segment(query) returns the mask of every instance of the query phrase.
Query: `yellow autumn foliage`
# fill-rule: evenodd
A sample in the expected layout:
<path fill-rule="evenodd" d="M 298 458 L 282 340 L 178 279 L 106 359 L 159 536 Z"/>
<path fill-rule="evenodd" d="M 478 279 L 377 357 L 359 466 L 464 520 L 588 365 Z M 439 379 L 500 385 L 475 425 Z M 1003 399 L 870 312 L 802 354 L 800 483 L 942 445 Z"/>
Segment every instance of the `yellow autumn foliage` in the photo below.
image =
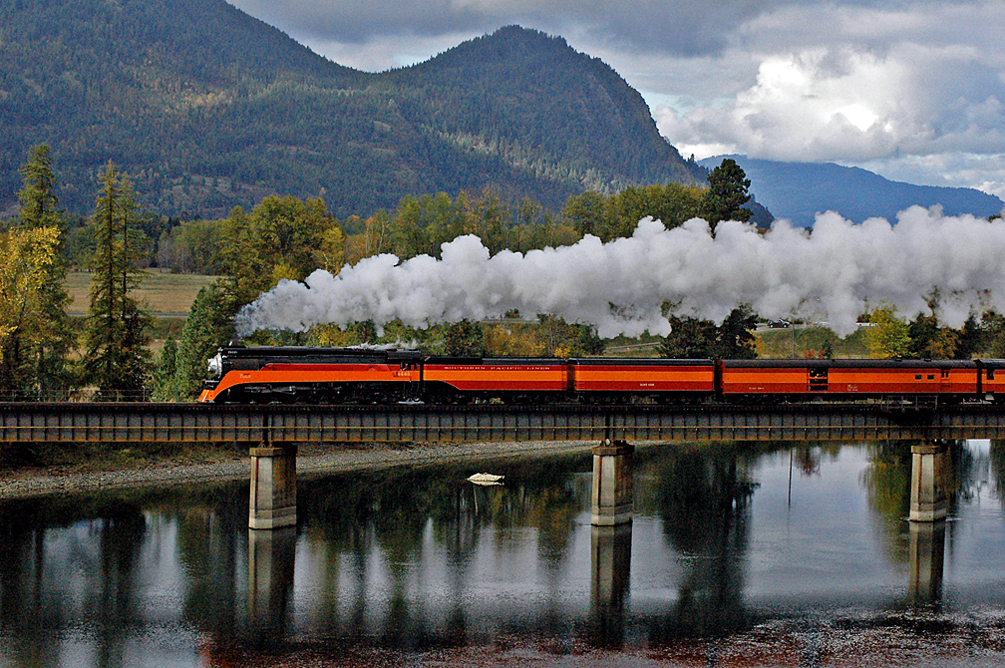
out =
<path fill-rule="evenodd" d="M 30 229 L 13 229 L 0 233 L 0 357 L 7 338 L 14 332 L 20 330 L 25 341 L 31 341 L 45 335 L 44 327 L 32 326 L 38 314 L 38 302 L 39 292 L 49 275 L 48 269 L 54 261 L 60 232 L 55 225 Z"/>

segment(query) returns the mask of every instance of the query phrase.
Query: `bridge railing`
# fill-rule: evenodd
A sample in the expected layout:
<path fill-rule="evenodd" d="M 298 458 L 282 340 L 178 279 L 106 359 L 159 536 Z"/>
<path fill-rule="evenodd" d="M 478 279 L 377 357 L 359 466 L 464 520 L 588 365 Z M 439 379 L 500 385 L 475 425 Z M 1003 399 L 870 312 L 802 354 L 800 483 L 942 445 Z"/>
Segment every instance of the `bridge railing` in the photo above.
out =
<path fill-rule="evenodd" d="M 225 443 L 323 443 L 507 441 L 599 441 L 605 439 L 640 441 L 806 440 L 811 441 L 989 438 L 1005 438 L 1005 408 L 997 406 L 959 406 L 930 411 L 889 411 L 878 405 L 745 406 L 713 405 L 680 408 L 649 406 L 443 406 L 421 405 L 373 406 L 218 406 L 194 403 L 54 403 L 44 404 L 0 403 L 0 444 L 101 442 L 110 443 L 212 442 Z"/>

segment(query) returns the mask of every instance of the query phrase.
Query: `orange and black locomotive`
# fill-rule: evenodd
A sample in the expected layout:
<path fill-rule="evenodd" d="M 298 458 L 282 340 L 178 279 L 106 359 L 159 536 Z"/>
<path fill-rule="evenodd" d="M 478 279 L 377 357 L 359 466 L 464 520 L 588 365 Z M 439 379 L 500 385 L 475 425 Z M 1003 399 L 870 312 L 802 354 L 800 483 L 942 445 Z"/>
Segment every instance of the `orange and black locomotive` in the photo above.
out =
<path fill-rule="evenodd" d="M 402 402 L 463 403 L 498 401 L 505 403 L 622 403 L 645 401 L 668 404 L 708 400 L 735 401 L 779 400 L 792 401 L 932 397 L 952 401 L 992 401 L 1005 394 L 1005 360 L 757 360 L 574 358 L 472 358 L 423 355 L 415 351 L 375 350 L 350 348 L 224 346 L 209 363 L 211 377 L 198 400 L 205 402 L 232 403 L 385 404 Z"/>

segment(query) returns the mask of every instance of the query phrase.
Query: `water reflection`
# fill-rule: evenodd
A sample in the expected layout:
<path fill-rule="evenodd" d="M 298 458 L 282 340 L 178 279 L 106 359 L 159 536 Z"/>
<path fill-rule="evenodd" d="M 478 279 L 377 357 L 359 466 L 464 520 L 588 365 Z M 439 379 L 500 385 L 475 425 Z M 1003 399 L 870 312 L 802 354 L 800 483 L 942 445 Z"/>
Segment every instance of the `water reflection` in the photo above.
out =
<path fill-rule="evenodd" d="M 917 606 L 929 606 L 936 608 L 941 603 L 946 531 L 945 519 L 932 522 L 909 522 L 909 553 L 910 575 L 908 596 L 911 603 Z"/>
<path fill-rule="evenodd" d="M 296 533 L 292 526 L 275 530 L 248 529 L 248 598 L 250 633 L 251 638 L 273 639 L 286 637 L 288 610 L 294 582 L 295 566 Z"/>
<path fill-rule="evenodd" d="M 653 626 L 650 633 L 653 641 L 664 642 L 673 637 L 724 633 L 747 626 L 748 620 L 743 601 L 743 562 L 748 540 L 750 502 L 757 485 L 750 479 L 748 459 L 737 456 L 735 449 L 686 449 L 673 458 L 659 458 L 652 470 L 654 496 L 666 539 L 673 549 L 680 566 L 677 601 L 671 610 Z"/>
<path fill-rule="evenodd" d="M 948 521 L 910 524 L 911 444 L 671 447 L 638 450 L 635 468 L 635 522 L 623 528 L 590 527 L 590 455 L 539 461 L 499 463 L 493 470 L 506 475 L 505 487 L 477 487 L 464 480 L 474 470 L 464 466 L 338 476 L 299 482 L 298 527 L 283 531 L 248 531 L 246 483 L 185 490 L 0 503 L 0 664 L 15 666 L 223 665 L 234 659 L 312 648 L 328 657 L 368 665 L 379 651 L 387 661 L 404 655 L 449 656 L 475 646 L 503 648 L 528 642 L 549 656 L 595 649 L 626 654 L 643 649 L 659 656 L 723 661 L 732 642 L 787 642 L 797 661 L 812 663 L 833 649 L 820 628 L 874 629 L 874 620 L 905 614 L 974 616 L 976 610 L 1005 617 L 1005 577 L 997 566 L 1005 555 L 1005 457 L 1001 443 L 948 443 Z"/>
<path fill-rule="evenodd" d="M 594 644 L 605 647 L 621 647 L 624 639 L 624 620 L 626 599 L 629 591 L 631 564 L 632 523 L 626 523 L 613 526 L 591 526 L 591 625 Z"/>

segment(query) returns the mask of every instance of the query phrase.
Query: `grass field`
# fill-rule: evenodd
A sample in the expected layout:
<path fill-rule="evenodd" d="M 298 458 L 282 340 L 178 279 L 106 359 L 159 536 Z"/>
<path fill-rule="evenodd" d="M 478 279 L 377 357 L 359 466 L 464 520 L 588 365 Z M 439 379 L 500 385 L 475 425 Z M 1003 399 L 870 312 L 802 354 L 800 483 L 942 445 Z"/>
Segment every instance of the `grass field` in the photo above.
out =
<path fill-rule="evenodd" d="M 831 356 L 835 358 L 868 358 L 869 353 L 866 341 L 866 330 L 861 328 L 844 339 L 840 338 L 829 329 L 821 327 L 801 327 L 796 328 L 764 330 L 759 331 L 756 336 L 756 347 L 759 359 L 775 359 L 817 357 L 825 356 L 828 348 Z"/>
<path fill-rule="evenodd" d="M 154 269 L 144 272 L 144 278 L 139 287 L 135 292 L 135 296 L 146 309 L 153 314 L 187 315 L 190 308 L 199 290 L 217 278 L 212 276 L 189 274 L 172 274 Z M 67 289 L 73 301 L 69 309 L 69 313 L 78 314 L 86 313 L 89 307 L 89 292 L 92 276 L 91 272 L 70 272 L 67 278 Z"/>

